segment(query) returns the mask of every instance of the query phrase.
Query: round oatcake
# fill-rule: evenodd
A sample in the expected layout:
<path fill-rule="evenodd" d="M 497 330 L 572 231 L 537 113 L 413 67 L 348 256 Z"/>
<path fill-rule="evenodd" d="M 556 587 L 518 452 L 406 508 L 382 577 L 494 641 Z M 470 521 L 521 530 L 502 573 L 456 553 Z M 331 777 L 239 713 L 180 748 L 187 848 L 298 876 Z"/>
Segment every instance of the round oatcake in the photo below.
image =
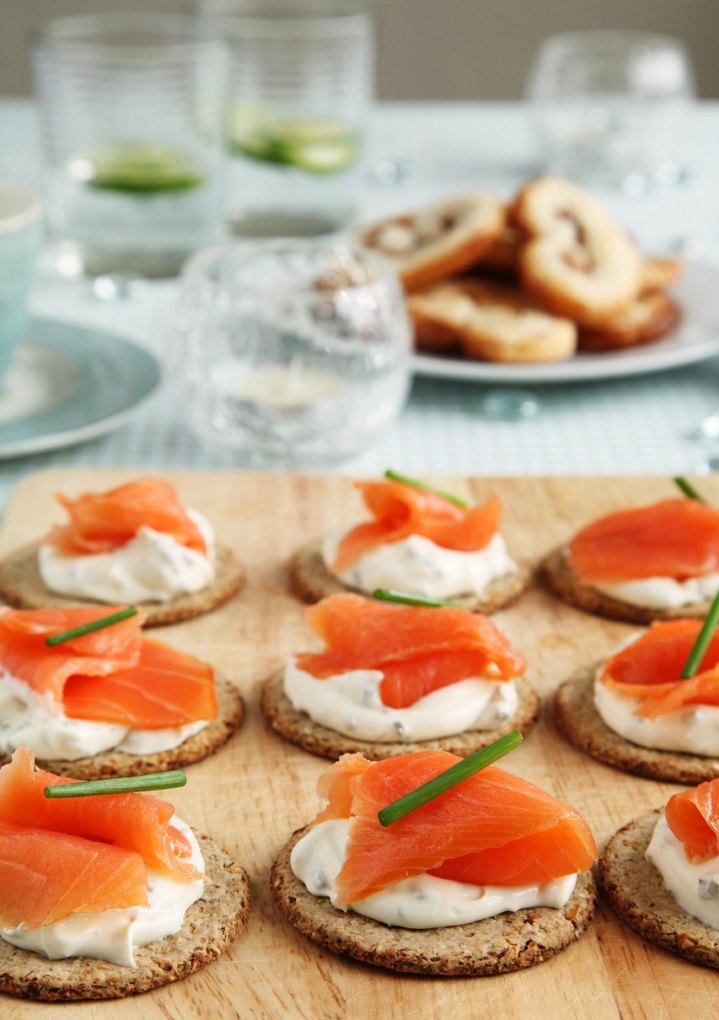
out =
<path fill-rule="evenodd" d="M 250 888 L 247 873 L 229 857 L 226 851 L 204 836 L 196 835 L 207 867 L 203 897 L 188 908 L 181 931 L 176 934 L 138 948 L 135 952 L 136 967 L 127 967 L 88 958 L 72 958 L 51 961 L 30 951 L 19 949 L 0 939 L 0 992 L 37 1000 L 56 1001 L 124 998 L 181 979 L 209 964 L 222 954 L 247 925 L 250 907 Z"/>
<path fill-rule="evenodd" d="M 321 540 L 315 540 L 299 549 L 291 558 L 288 569 L 291 588 L 304 602 L 313 603 L 330 595 L 352 591 L 366 595 L 367 593 L 343 584 L 327 571 L 321 552 Z M 488 614 L 498 611 L 516 601 L 527 588 L 531 579 L 531 570 L 527 564 L 520 564 L 516 570 L 492 581 L 481 596 L 469 595 L 452 596 L 451 601 L 468 610 Z"/>
<path fill-rule="evenodd" d="M 593 914 L 596 892 L 591 872 L 580 873 L 573 895 L 562 909 L 535 907 L 503 914 L 470 924 L 426 930 L 414 930 L 388 926 L 350 911 L 346 913 L 334 907 L 328 899 L 311 895 L 290 868 L 290 853 L 296 842 L 308 831 L 304 828 L 295 833 L 279 854 L 271 873 L 271 891 L 276 904 L 287 920 L 306 936 L 330 951 L 390 970 L 432 976 L 486 976 L 522 969 L 545 961 L 578 939 L 586 929 Z"/>
<path fill-rule="evenodd" d="M 719 760 L 705 756 L 647 748 L 630 742 L 607 726 L 595 708 L 593 697 L 594 679 L 599 663 L 582 669 L 557 689 L 554 706 L 557 725 L 574 745 L 594 758 L 627 772 L 653 779 L 693 785 L 719 777 Z"/>
<path fill-rule="evenodd" d="M 598 865 L 599 882 L 612 908 L 625 922 L 648 940 L 697 964 L 719 969 L 719 930 L 711 927 L 684 911 L 666 888 L 659 872 L 644 856 L 661 811 L 653 811 L 636 818 L 621 829 L 610 839 Z"/>
<path fill-rule="evenodd" d="M 212 755 L 240 728 L 244 718 L 244 706 L 242 698 L 234 685 L 224 678 L 217 677 L 218 716 L 201 730 L 175 747 L 161 752 L 136 754 L 110 749 L 92 756 L 77 759 L 73 761 L 38 759 L 37 764 L 51 773 L 81 780 L 139 775 L 182 768 Z M 0 766 L 11 759 L 0 754 Z"/>
<path fill-rule="evenodd" d="M 220 544 L 216 550 L 216 573 L 212 584 L 194 593 L 180 595 L 166 602 L 146 602 L 142 604 L 146 612 L 145 627 L 174 624 L 209 612 L 230 599 L 244 585 L 245 573 L 232 550 Z M 59 608 L 101 604 L 96 600 L 88 600 L 56 594 L 46 587 L 40 575 L 37 560 L 37 545 L 32 544 L 21 547 L 0 562 L 0 598 L 13 607 L 25 609 Z"/>
<path fill-rule="evenodd" d="M 539 714 L 540 700 L 533 687 L 523 678 L 516 679 L 519 701 L 517 714 L 500 726 L 489 730 L 470 730 L 441 738 L 417 742 L 384 742 L 368 741 L 344 735 L 315 722 L 303 711 L 295 709 L 283 689 L 283 674 L 279 673 L 266 681 L 262 689 L 261 708 L 271 728 L 286 740 L 314 754 L 335 760 L 344 753 L 361 752 L 367 759 L 378 760 L 417 750 L 445 750 L 457 755 L 466 756 L 486 746 L 508 732 L 518 729 L 525 735 L 533 728 Z"/>
<path fill-rule="evenodd" d="M 592 614 L 631 623 L 648 624 L 656 620 L 666 620 L 678 618 L 704 618 L 711 607 L 711 601 L 689 606 L 662 608 L 651 607 L 632 604 L 615 599 L 593 588 L 582 584 L 569 564 L 567 556 L 567 546 L 554 549 L 539 565 L 539 577 L 553 593 L 568 604 Z"/>

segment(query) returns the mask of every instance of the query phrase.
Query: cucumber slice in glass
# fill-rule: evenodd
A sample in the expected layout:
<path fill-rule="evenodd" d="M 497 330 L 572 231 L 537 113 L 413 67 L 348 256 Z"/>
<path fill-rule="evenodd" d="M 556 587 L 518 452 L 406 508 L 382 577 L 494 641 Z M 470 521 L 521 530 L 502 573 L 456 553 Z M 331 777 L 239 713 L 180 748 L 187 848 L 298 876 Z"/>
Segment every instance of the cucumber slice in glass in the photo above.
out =
<path fill-rule="evenodd" d="M 354 132 L 335 122 L 306 120 L 296 121 L 275 121 L 245 112 L 236 116 L 227 133 L 228 147 L 231 151 L 262 162 L 290 166 L 315 174 L 330 174 L 344 170 L 357 159 L 357 140 Z"/>
<path fill-rule="evenodd" d="M 185 190 L 203 185 L 204 178 L 184 154 L 168 147 L 139 144 L 120 145 L 87 151 L 76 163 L 74 175 L 93 188 L 140 194 Z"/>

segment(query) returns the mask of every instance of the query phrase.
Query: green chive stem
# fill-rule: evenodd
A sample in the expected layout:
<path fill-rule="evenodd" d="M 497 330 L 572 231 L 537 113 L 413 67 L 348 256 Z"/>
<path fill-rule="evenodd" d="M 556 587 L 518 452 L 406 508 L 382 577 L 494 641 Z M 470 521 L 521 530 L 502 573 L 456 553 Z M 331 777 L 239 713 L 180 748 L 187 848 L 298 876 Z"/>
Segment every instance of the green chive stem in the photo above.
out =
<path fill-rule="evenodd" d="M 64 642 L 75 639 L 99 630 L 136 615 L 138 611 L 135 606 L 129 606 L 117 612 L 68 630 L 47 636 L 44 643 L 49 646 L 55 646 Z"/>
<path fill-rule="evenodd" d="M 387 479 L 438 495 L 460 508 L 467 509 L 469 505 L 467 501 L 457 496 L 413 478 L 401 474 L 392 470 L 386 470 L 384 474 Z"/>
<path fill-rule="evenodd" d="M 688 497 L 702 503 L 706 504 L 707 501 L 684 477 L 679 476 L 672 478 L 677 487 Z"/>
<path fill-rule="evenodd" d="M 186 785 L 186 775 L 181 769 L 137 776 L 102 779 L 44 787 L 44 796 L 51 799 L 117 794 L 174 788 Z"/>
<path fill-rule="evenodd" d="M 454 765 L 429 781 L 379 811 L 378 820 L 382 826 L 388 826 L 430 801 L 499 759 L 521 744 L 523 739 L 521 732 L 514 730 Z"/>
<path fill-rule="evenodd" d="M 680 674 L 680 679 L 688 679 L 694 676 L 713 637 L 719 618 L 719 591 L 714 599 L 684 666 Z"/>
<path fill-rule="evenodd" d="M 459 603 L 448 600 L 441 600 L 407 593 L 392 589 L 377 588 L 372 593 L 372 597 L 379 600 L 405 604 L 414 606 L 431 607 L 450 607 L 461 608 Z"/>

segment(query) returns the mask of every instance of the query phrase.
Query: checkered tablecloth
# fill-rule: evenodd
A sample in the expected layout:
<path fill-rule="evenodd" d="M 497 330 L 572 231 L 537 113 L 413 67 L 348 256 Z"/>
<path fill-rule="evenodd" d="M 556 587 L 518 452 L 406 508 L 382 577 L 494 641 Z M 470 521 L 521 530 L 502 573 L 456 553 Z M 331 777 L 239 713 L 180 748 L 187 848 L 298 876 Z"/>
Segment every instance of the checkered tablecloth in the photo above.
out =
<path fill-rule="evenodd" d="M 540 409 L 534 417 L 516 422 L 494 421 L 485 411 L 486 384 L 416 377 L 404 414 L 372 448 L 334 469 L 365 476 L 391 466 L 409 473 L 465 473 L 495 475 L 688 473 L 706 468 L 715 450 L 697 439 L 695 428 L 704 415 L 719 408 L 719 358 L 696 365 L 641 377 L 535 387 Z M 510 195 L 517 183 L 538 169 L 527 112 L 521 104 L 394 104 L 379 106 L 374 117 L 368 168 L 390 159 L 402 169 L 401 181 L 381 184 L 368 171 L 363 206 L 367 218 L 437 197 L 479 187 Z M 20 478 L 31 472 L 60 465 L 136 467 L 140 469 L 241 467 L 233 453 L 198 440 L 189 429 L 175 384 L 169 372 L 158 393 L 127 425 L 108 435 L 70 448 L 0 462 L 0 509 Z M 670 191 L 636 199 L 607 194 L 605 198 L 647 249 L 659 251 L 680 247 L 719 262 L 719 102 L 699 105 L 688 131 L 687 154 L 694 172 L 688 182 Z M 33 314 L 119 333 L 147 347 L 163 362 L 168 344 L 168 328 L 177 291 L 176 283 L 137 283 L 126 300 L 109 304 L 100 302 L 86 282 L 67 283 L 45 272 L 39 275 L 32 299 Z M 30 101 L 0 101 L 0 178 L 42 188 L 42 172 L 34 110 Z"/>

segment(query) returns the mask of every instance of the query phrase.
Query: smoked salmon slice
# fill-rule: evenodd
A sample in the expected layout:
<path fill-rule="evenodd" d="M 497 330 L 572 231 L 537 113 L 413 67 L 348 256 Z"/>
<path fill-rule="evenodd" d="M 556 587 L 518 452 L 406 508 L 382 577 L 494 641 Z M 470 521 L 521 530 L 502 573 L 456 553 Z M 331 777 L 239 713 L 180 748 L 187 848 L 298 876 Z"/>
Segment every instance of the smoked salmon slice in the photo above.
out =
<path fill-rule="evenodd" d="M 614 583 L 651 577 L 671 577 L 679 580 L 707 574 L 719 570 L 719 510 L 693 499 L 668 499 L 648 506 L 623 510 L 601 518 L 580 531 L 571 541 L 569 547 L 569 563 L 583 584 Z"/>
<path fill-rule="evenodd" d="M 481 506 L 463 510 L 437 494 L 392 481 L 355 482 L 355 487 L 361 490 L 364 501 L 374 520 L 360 524 L 348 532 L 339 543 L 335 560 L 331 566 L 335 572 L 342 572 L 369 552 L 380 546 L 397 542 L 411 535 L 421 535 L 444 548 L 468 552 L 484 549 L 498 530 L 501 508 L 499 500 L 494 497 Z"/>
<path fill-rule="evenodd" d="M 719 778 L 672 796 L 665 807 L 665 816 L 669 827 L 678 840 L 683 844 L 687 858 L 691 862 L 703 861 L 719 855 Z"/>
<path fill-rule="evenodd" d="M 61 833 L 10 824 L 0 818 L 0 927 L 14 927 L 22 923 L 28 930 L 51 924 L 74 914 L 147 905 L 147 877 L 145 865 L 139 853 L 115 846 Z"/>
<path fill-rule="evenodd" d="M 505 637 L 491 621 L 481 615 L 452 607 L 422 607 L 381 602 L 350 593 L 329 596 L 305 611 L 311 630 L 326 643 L 324 652 L 300 654 L 296 659 L 298 667 L 320 679 L 358 669 L 379 669 L 384 675 L 380 688 L 382 703 L 393 708 L 407 707 L 434 690 L 466 678 L 487 676 L 502 682 L 524 673 L 525 663 L 521 656 L 512 651 Z"/>
<path fill-rule="evenodd" d="M 427 872 L 475 884 L 513 885 L 527 883 L 543 883 L 588 868 L 597 857 L 597 848 L 587 824 L 573 808 L 526 781 L 496 767 L 489 766 L 385 829 L 376 818 L 379 810 L 463 759 L 445 751 L 418 751 L 359 766 L 356 755 L 345 755 L 330 769 L 349 774 L 347 779 L 321 780 L 317 790 L 337 799 L 337 803 L 330 802 L 318 821 L 347 810 L 347 790 L 351 794 L 349 838 L 344 862 L 337 879 L 338 903 L 357 902 L 405 878 Z"/>
<path fill-rule="evenodd" d="M 35 767 L 32 752 L 24 746 L 15 752 L 11 761 L 0 769 L 0 823 L 65 834 L 112 845 L 139 854 L 146 866 L 183 881 L 201 877 L 191 861 L 191 846 L 185 835 L 169 823 L 175 811 L 171 804 L 151 795 L 132 793 L 62 799 L 49 799 L 44 796 L 44 787 L 73 782 Z"/>
<path fill-rule="evenodd" d="M 114 723 L 141 729 L 157 729 L 180 726 L 196 721 L 214 719 L 218 713 L 213 667 L 159 642 L 145 640 L 140 633 L 142 613 L 87 635 L 50 647 L 45 642 L 46 637 L 109 615 L 121 606 L 44 610 L 7 610 L 0 613 L 0 667 L 42 696 L 48 696 L 61 705 L 65 715 L 72 718 Z"/>
<path fill-rule="evenodd" d="M 680 680 L 680 675 L 703 624 L 702 620 L 681 619 L 655 623 L 637 640 L 607 660 L 600 675 L 600 682 L 620 694 L 640 700 L 641 704 L 635 711 L 635 715 L 651 718 L 694 704 L 719 705 L 719 632 L 713 636 L 694 677 Z"/>
<path fill-rule="evenodd" d="M 69 514 L 70 520 L 68 524 L 54 526 L 42 541 L 69 555 L 85 555 L 111 552 L 132 540 L 143 525 L 170 536 L 178 543 L 203 553 L 207 552 L 206 544 L 197 526 L 183 508 L 172 485 L 160 478 L 149 476 L 120 486 L 104 493 L 85 493 L 75 500 L 58 493 L 56 497 Z"/>

